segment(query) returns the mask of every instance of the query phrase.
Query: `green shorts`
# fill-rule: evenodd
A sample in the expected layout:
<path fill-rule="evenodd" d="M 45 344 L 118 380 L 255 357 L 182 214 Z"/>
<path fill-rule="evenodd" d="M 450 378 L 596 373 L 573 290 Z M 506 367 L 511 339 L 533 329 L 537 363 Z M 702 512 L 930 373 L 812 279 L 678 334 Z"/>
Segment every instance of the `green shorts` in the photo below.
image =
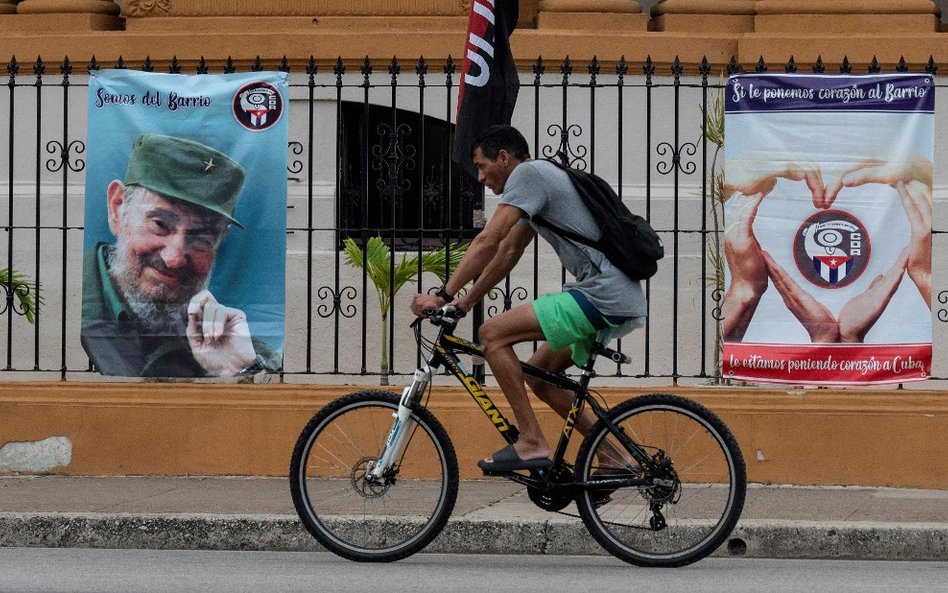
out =
<path fill-rule="evenodd" d="M 585 365 L 589 358 L 591 348 L 600 330 L 595 327 L 574 296 L 569 292 L 561 292 L 542 296 L 533 302 L 533 307 L 546 340 L 554 351 L 570 346 L 574 363 L 579 366 Z M 623 328 L 626 324 L 621 322 L 626 320 L 604 320 L 604 329 L 615 329 L 621 326 L 614 321 L 619 321 Z"/>

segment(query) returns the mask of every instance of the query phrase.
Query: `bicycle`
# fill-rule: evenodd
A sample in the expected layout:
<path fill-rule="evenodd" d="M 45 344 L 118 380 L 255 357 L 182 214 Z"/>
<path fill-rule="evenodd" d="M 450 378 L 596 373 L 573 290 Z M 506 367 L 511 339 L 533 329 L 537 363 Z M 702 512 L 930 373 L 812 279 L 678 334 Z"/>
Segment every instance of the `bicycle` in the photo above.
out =
<path fill-rule="evenodd" d="M 588 390 L 597 356 L 619 363 L 631 362 L 628 357 L 597 342 L 578 380 L 521 362 L 524 373 L 573 392 L 575 397 L 548 468 L 496 474 L 526 486 L 530 500 L 547 511 L 560 511 L 574 501 L 587 530 L 606 551 L 629 563 L 642 566 L 682 566 L 706 557 L 725 541 L 740 517 L 746 492 L 746 470 L 740 450 L 728 428 L 714 413 L 696 402 L 676 395 L 652 394 L 629 399 L 608 410 Z M 440 330 L 433 341 L 423 338 L 420 318 L 412 324 L 418 344 L 430 354 L 401 395 L 373 390 L 352 393 L 333 401 L 315 414 L 300 434 L 291 459 L 290 482 L 294 505 L 305 527 L 325 548 L 342 557 L 358 561 L 397 561 L 421 550 L 441 532 L 454 508 L 459 486 L 458 465 L 453 445 L 445 429 L 427 408 L 432 374 L 442 367 L 461 382 L 508 444 L 516 441 L 517 431 L 461 362 L 458 354 L 481 355 L 479 346 L 453 334 L 462 312 L 446 306 L 426 318 Z M 598 418 L 581 443 L 573 465 L 564 459 L 577 417 L 586 404 Z"/>

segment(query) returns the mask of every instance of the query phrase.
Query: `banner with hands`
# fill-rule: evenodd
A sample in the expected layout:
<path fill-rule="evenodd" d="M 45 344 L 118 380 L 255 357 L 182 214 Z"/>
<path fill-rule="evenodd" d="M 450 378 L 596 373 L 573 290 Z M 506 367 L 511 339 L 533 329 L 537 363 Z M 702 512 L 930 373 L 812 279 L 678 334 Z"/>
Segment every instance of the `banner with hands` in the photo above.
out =
<path fill-rule="evenodd" d="M 927 379 L 931 369 L 931 248 L 934 86 L 931 76 L 906 74 L 850 76 L 752 74 L 732 76 L 726 92 L 725 233 L 726 288 L 723 304 L 724 374 L 731 378 L 765 382 L 826 385 L 901 383 Z"/>

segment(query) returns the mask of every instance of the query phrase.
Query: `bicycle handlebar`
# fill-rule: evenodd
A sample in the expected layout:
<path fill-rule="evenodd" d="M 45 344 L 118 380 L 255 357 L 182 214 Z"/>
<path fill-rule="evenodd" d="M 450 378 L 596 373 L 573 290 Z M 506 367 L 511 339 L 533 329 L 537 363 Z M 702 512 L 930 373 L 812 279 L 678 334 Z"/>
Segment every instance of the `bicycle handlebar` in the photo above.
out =
<path fill-rule="evenodd" d="M 427 317 L 430 322 L 435 325 L 440 325 L 447 321 L 454 322 L 465 317 L 467 313 L 463 310 L 450 304 L 446 304 L 439 309 L 432 311 L 425 311 Z"/>
<path fill-rule="evenodd" d="M 446 304 L 439 309 L 423 311 L 423 317 L 419 317 L 411 323 L 411 327 L 417 326 L 422 320 L 426 319 L 436 326 L 455 326 L 458 320 L 466 316 L 466 312 L 450 304 Z"/>

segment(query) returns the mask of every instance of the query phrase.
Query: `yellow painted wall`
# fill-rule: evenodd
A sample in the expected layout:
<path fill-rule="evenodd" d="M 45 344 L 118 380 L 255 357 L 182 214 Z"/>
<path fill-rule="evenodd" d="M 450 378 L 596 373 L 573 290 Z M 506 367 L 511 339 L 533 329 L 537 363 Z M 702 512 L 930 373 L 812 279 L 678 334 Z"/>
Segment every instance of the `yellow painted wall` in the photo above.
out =
<path fill-rule="evenodd" d="M 203 385 L 176 383 L 121 384 L 67 383 L 4 383 L 0 385 L 0 433 L 5 441 L 32 442 L 55 436 L 66 436 L 74 447 L 70 465 L 53 469 L 53 473 L 98 475 L 286 475 L 295 440 L 309 418 L 332 398 L 365 387 L 296 385 Z M 776 390 L 699 388 L 663 390 L 691 397 L 713 409 L 731 427 L 744 453 L 751 482 L 811 484 L 855 484 L 948 489 L 948 398 L 941 392 L 914 390 L 847 391 L 837 390 Z M 478 477 L 476 461 L 504 444 L 479 408 L 461 388 L 435 388 L 430 408 L 454 440 L 463 477 Z M 537 404 L 548 439 L 556 439 L 562 423 L 551 411 Z M 645 389 L 601 390 L 612 405 Z M 507 414 L 502 395 L 494 389 L 487 391 Z"/>

